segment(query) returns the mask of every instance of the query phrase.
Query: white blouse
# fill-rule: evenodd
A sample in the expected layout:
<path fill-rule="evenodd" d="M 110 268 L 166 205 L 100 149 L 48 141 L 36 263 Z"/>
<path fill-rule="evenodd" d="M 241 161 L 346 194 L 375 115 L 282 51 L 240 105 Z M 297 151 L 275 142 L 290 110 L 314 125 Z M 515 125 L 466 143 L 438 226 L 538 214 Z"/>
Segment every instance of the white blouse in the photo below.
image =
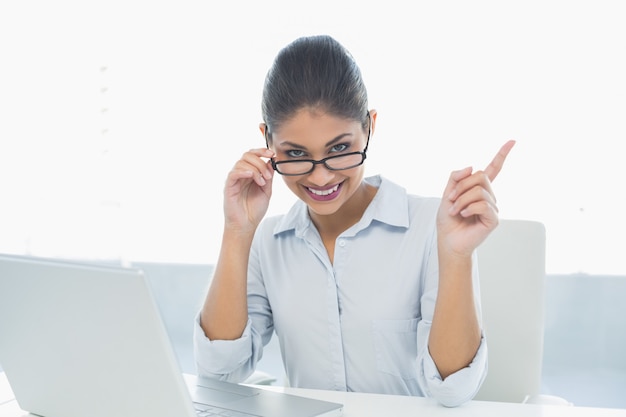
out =
<path fill-rule="evenodd" d="M 291 386 L 308 388 L 436 397 L 443 405 L 454 406 L 473 399 L 487 373 L 486 341 L 484 337 L 473 361 L 469 366 L 442 380 L 427 348 L 437 292 L 438 268 L 436 233 L 436 214 L 441 200 L 408 195 L 403 188 L 379 176 L 365 179 L 379 189 L 360 221 L 336 239 L 334 259 L 332 263 L 303 202 L 298 201 L 286 215 L 266 218 L 258 228 L 252 245 L 248 273 L 248 323 L 240 339 L 230 341 L 210 340 L 203 333 L 197 316 L 194 339 L 197 368 L 199 375 L 239 382 L 251 375 L 262 356 L 263 347 L 275 333 L 279 340 L 286 373 Z M 473 276 L 475 301 L 480 315 L 480 296 L 475 255 Z"/>

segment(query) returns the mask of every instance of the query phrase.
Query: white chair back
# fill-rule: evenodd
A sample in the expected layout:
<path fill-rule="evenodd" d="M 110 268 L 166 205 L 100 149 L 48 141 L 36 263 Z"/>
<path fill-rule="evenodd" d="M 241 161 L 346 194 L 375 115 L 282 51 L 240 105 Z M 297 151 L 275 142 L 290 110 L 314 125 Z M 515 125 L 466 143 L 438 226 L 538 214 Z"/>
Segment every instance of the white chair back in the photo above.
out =
<path fill-rule="evenodd" d="M 480 400 L 512 402 L 524 402 L 525 398 L 537 396 L 540 392 L 543 350 L 544 318 L 545 244 L 546 235 L 544 225 L 536 221 L 501 219 L 499 225 L 478 249 L 478 257 L 483 323 L 488 349 L 488 375 L 475 399 Z"/>

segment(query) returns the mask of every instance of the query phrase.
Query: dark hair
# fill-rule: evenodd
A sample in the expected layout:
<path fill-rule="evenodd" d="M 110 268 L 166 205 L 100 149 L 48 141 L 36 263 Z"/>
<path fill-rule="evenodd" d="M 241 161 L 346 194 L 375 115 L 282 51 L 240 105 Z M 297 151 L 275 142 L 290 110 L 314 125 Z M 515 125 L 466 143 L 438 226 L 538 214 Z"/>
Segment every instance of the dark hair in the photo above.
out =
<path fill-rule="evenodd" d="M 358 66 L 349 51 L 332 37 L 324 35 L 297 38 L 279 52 L 266 76 L 262 98 L 262 116 L 267 126 L 273 130 L 304 107 L 320 108 L 337 116 L 362 122 L 365 128 L 368 122 L 368 107 L 367 92 Z"/>

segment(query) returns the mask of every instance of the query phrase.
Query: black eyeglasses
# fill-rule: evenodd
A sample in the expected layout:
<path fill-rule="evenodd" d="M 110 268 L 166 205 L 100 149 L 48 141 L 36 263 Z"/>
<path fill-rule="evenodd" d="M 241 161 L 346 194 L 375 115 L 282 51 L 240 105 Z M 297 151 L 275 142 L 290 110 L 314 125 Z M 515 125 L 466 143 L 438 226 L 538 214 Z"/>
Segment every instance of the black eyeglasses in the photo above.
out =
<path fill-rule="evenodd" d="M 308 174 L 315 169 L 315 165 L 322 164 L 329 170 L 334 171 L 338 171 L 350 169 L 362 165 L 366 158 L 366 153 L 369 143 L 371 131 L 371 118 L 369 122 L 367 143 L 363 151 L 358 151 L 327 157 L 320 160 L 313 160 L 309 159 L 286 161 L 276 161 L 272 157 L 271 162 L 273 169 L 281 175 L 290 176 L 295 176 Z M 269 149 L 268 133 L 268 129 L 266 124 L 265 133 L 266 144 Z M 366 117 L 370 118 L 369 111 Z"/>

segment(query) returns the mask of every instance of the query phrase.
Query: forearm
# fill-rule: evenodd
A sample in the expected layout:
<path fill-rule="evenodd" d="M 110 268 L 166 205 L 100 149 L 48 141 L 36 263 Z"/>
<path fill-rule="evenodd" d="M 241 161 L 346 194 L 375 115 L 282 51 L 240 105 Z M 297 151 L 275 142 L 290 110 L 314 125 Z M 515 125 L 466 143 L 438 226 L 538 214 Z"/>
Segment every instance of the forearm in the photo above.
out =
<path fill-rule="evenodd" d="M 451 374 L 469 365 L 474 357 L 480 344 L 481 332 L 475 304 L 472 279 L 472 258 L 445 254 L 440 251 L 439 258 L 439 285 L 437 298 L 429 340 L 429 351 L 443 379 Z"/>
<path fill-rule="evenodd" d="M 201 325 L 207 337 L 212 340 L 233 340 L 239 338 L 245 328 L 248 316 L 247 305 L 247 275 L 248 261 L 253 234 L 225 230 L 223 235 L 221 250 L 210 287 L 201 312 Z"/>

